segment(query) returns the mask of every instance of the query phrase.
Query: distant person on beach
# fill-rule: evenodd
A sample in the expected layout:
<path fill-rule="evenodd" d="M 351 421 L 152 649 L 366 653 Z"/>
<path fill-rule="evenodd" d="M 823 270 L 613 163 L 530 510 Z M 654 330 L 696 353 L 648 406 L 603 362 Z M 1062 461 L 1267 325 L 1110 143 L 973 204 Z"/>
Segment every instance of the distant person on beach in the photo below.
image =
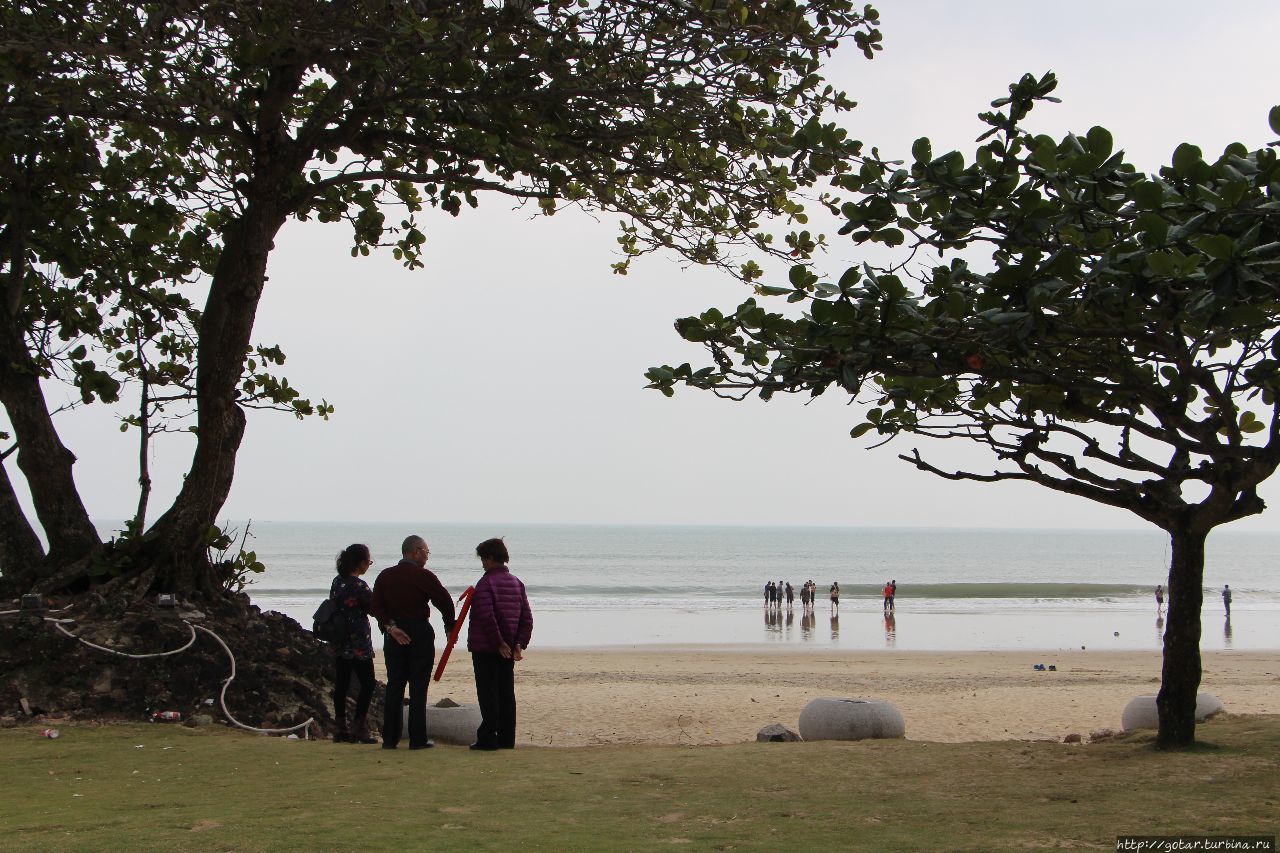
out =
<path fill-rule="evenodd" d="M 838 582 L 833 581 L 830 587 L 830 600 L 833 611 L 838 611 L 840 590 Z"/>
<path fill-rule="evenodd" d="M 384 651 L 387 673 L 382 736 L 384 749 L 396 749 L 402 735 L 403 705 L 406 688 L 409 694 L 408 736 L 410 750 L 434 747 L 426 735 L 426 700 L 428 683 L 435 657 L 434 630 L 429 621 L 431 604 L 435 604 L 441 615 L 446 633 L 452 630 L 455 618 L 454 604 L 451 596 L 434 573 L 425 568 L 431 551 L 422 536 L 411 535 L 402 542 L 402 560 L 396 565 L 381 571 L 375 581 L 372 598 L 372 610 L 384 632 Z"/>
<path fill-rule="evenodd" d="M 883 608 L 884 612 L 889 613 L 892 596 L 893 594 L 891 585 L 887 582 L 882 591 L 883 603 Z"/>
<path fill-rule="evenodd" d="M 892 613 L 895 609 L 897 583 L 896 579 L 890 580 L 889 609 Z"/>
<path fill-rule="evenodd" d="M 373 664 L 374 654 L 368 617 L 371 612 L 372 591 L 361 577 L 372 564 L 369 548 L 363 544 L 352 544 L 342 551 L 336 558 L 336 574 L 328 596 L 340 610 L 346 622 L 347 630 L 345 639 L 334 644 L 335 662 L 334 716 L 337 727 L 333 740 L 338 743 L 376 744 L 378 740 L 370 734 L 367 718 L 375 681 Z M 347 697 L 353 674 L 359 682 L 354 718 L 349 729 L 347 719 Z"/>
<path fill-rule="evenodd" d="M 785 596 L 787 608 L 791 610 L 794 600 L 794 591 L 792 585 L 788 582 L 785 583 Z"/>
<path fill-rule="evenodd" d="M 532 615 L 524 584 L 508 569 L 509 555 L 503 539 L 495 538 L 480 543 L 475 549 L 484 569 L 484 575 L 476 585 L 471 601 L 467 646 L 472 655 L 477 697 L 482 718 L 471 750 L 513 749 L 515 745 L 517 708 L 514 687 L 514 664 L 521 660 L 530 640 L 533 623 Z"/>
<path fill-rule="evenodd" d="M 1155 589 L 1155 598 L 1157 605 L 1157 609 L 1158 613 L 1162 611 L 1164 600 L 1164 589 L 1162 585 L 1158 585 Z"/>
<path fill-rule="evenodd" d="M 764 587 L 764 602 L 767 608 L 772 602 L 772 581 L 767 581 Z"/>
<path fill-rule="evenodd" d="M 807 583 L 802 585 L 801 590 L 802 611 L 808 610 L 810 603 L 810 590 Z"/>
<path fill-rule="evenodd" d="M 1226 616 L 1230 618 L 1230 613 L 1232 597 L 1232 593 L 1229 586 L 1224 584 L 1222 595 Z"/>

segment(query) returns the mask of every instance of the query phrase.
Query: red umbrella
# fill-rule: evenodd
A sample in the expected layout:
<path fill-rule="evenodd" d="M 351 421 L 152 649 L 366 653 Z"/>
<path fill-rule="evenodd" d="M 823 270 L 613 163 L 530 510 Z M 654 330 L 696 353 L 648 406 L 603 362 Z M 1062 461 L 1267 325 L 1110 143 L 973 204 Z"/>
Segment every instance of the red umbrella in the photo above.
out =
<path fill-rule="evenodd" d="M 460 634 L 461 629 L 466 620 L 474 590 L 474 586 L 469 586 L 460 596 L 458 600 L 461 604 L 460 610 L 436 669 L 433 679 L 438 682 L 441 678 L 443 672 Z"/>

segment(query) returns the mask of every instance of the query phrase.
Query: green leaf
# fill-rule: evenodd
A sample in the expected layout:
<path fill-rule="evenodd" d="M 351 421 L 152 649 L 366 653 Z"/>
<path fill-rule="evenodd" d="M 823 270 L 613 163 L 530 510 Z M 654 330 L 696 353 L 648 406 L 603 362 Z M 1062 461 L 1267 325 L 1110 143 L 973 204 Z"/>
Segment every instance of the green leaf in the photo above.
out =
<path fill-rule="evenodd" d="M 1089 150 L 1104 161 L 1109 157 L 1113 149 L 1113 139 L 1111 134 L 1105 127 L 1095 126 L 1088 131 L 1087 138 L 1089 145 Z"/>
<path fill-rule="evenodd" d="M 931 141 L 926 137 L 921 137 L 914 142 L 912 148 L 912 153 L 914 160 L 918 163 L 928 163 L 932 158 Z"/>
<path fill-rule="evenodd" d="M 1135 224 L 1145 236 L 1144 243 L 1149 246 L 1160 246 L 1165 242 L 1169 229 L 1169 224 L 1164 218 L 1154 213 L 1145 213 L 1137 218 Z"/>
<path fill-rule="evenodd" d="M 1050 140 L 1046 139 L 1041 141 L 1036 147 L 1033 153 L 1033 159 L 1037 165 L 1048 171 L 1056 170 L 1058 163 L 1057 149 L 1055 144 Z"/>
<path fill-rule="evenodd" d="M 1203 155 L 1200 148 L 1187 142 L 1177 146 L 1173 155 L 1172 163 L 1174 171 L 1179 175 L 1184 177 L 1188 176 L 1192 168 L 1197 164 L 1203 161 Z"/>
<path fill-rule="evenodd" d="M 1163 203 L 1165 195 L 1164 187 L 1161 183 L 1154 181 L 1141 181 L 1131 186 L 1130 191 L 1131 196 L 1141 209 L 1152 210 L 1159 208 Z"/>
<path fill-rule="evenodd" d="M 894 228 L 886 228 L 876 233 L 876 239 L 891 247 L 895 247 L 901 245 L 905 242 L 905 235 L 900 229 Z"/>
<path fill-rule="evenodd" d="M 1167 277 L 1173 276 L 1177 273 L 1178 265 L 1176 258 L 1169 252 L 1155 252 L 1146 256 L 1146 264 L 1148 268 L 1158 276 Z"/>
<path fill-rule="evenodd" d="M 855 427 L 850 432 L 850 436 L 855 439 L 859 438 L 876 427 L 874 423 L 862 423 Z"/>
<path fill-rule="evenodd" d="M 1280 135 L 1280 105 L 1272 107 L 1269 114 L 1269 125 L 1273 133 Z"/>
<path fill-rule="evenodd" d="M 1202 237 L 1194 241 L 1196 246 L 1209 257 L 1219 260 L 1229 259 L 1233 254 L 1236 244 L 1234 240 L 1225 234 L 1215 234 Z"/>

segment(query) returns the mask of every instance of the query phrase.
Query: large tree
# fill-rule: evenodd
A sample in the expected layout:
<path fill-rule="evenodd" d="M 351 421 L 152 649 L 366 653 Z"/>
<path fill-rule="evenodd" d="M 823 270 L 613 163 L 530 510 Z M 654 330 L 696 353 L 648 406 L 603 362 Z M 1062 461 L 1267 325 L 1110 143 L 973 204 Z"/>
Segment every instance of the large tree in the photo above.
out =
<path fill-rule="evenodd" d="M 794 193 L 842 170 L 859 147 L 823 115 L 853 105 L 820 77 L 820 61 L 848 38 L 870 56 L 879 46 L 876 11 L 841 0 L 672 2 L 357 0 L 353 2 L 214 0 L 205 3 L 17 1 L 0 10 L 0 101 L 5 117 L 0 193 L 6 200 L 0 243 L 0 397 L 49 553 L 29 571 L 40 544 L 0 466 L 0 570 L 46 591 L 75 586 L 104 561 L 40 384 L 60 376 L 38 353 L 40 340 L 69 343 L 58 351 L 85 400 L 116 397 L 120 380 L 142 380 L 144 414 L 148 382 L 163 375 L 194 394 L 196 445 L 181 491 L 155 523 L 109 555 L 112 570 L 143 578 L 142 588 L 214 595 L 219 584 L 205 557 L 210 528 L 231 487 L 247 406 L 260 398 L 304 412 L 311 406 L 250 361 L 251 336 L 274 238 L 289 219 L 350 223 L 356 255 L 385 244 L 408 266 L 419 266 L 429 207 L 456 215 L 487 193 L 537 205 L 546 214 L 568 205 L 616 211 L 624 216 L 618 273 L 643 252 L 664 248 L 752 279 L 760 268 L 725 251 L 735 243 L 808 256 L 815 239 L 803 231 L 777 246 L 759 227 L 763 216 L 805 221 Z M 147 342 L 165 339 L 168 322 L 194 332 L 194 351 L 178 349 L 169 373 L 147 372 Z M 204 303 L 198 311 L 181 293 L 194 284 Z M 104 322 L 101 304 L 120 308 Z"/>
<path fill-rule="evenodd" d="M 803 264 L 792 267 L 788 286 L 758 286 L 760 295 L 785 297 L 803 311 L 768 312 L 753 297 L 728 314 L 714 309 L 676 323 L 681 336 L 710 350 L 711 365 L 651 368 L 650 384 L 668 394 L 681 383 L 729 397 L 797 392 L 817 395 L 833 388 L 874 405 L 852 433 L 968 440 L 991 451 L 993 467 L 964 472 L 933 464 L 915 449 L 900 456 L 921 470 L 954 480 L 1030 482 L 1132 512 L 1170 535 L 1169 606 L 1159 704 L 1159 745 L 1182 746 L 1194 740 L 1205 542 L 1213 528 L 1264 510 L 1257 488 L 1280 464 L 1280 172 L 1274 146 L 1252 151 L 1237 143 L 1212 160 L 1191 144 L 1181 144 L 1158 174 L 1145 175 L 1126 162 L 1103 127 L 1056 139 L 1025 130 L 1023 122 L 1037 100 L 1052 100 L 1056 79 L 1027 75 L 980 117 L 989 126 L 971 163 L 954 151 L 936 157 L 927 138 L 916 141 L 910 166 L 871 157 L 835 182 L 852 196 L 832 203 L 852 241 L 903 248 L 896 264 L 856 266 L 830 281 Z M 1280 134 L 1280 107 L 1270 124 Z"/>

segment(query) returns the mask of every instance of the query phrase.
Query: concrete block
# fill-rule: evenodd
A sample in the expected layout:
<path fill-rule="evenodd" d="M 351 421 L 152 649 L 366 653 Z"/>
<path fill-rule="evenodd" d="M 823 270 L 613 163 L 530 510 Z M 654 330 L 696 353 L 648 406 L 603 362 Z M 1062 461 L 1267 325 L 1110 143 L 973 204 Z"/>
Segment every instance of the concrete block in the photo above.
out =
<path fill-rule="evenodd" d="M 1136 697 L 1127 704 L 1122 713 L 1121 726 L 1123 731 L 1128 732 L 1140 729 L 1157 729 L 1159 724 L 1155 693 Z M 1202 722 L 1225 709 L 1222 704 L 1213 694 L 1197 693 L 1195 717 L 1197 722 Z"/>
<path fill-rule="evenodd" d="M 475 741 L 476 733 L 481 721 L 481 715 L 477 704 L 466 704 L 444 707 L 428 704 L 426 711 L 426 724 L 428 737 L 436 742 L 467 746 Z M 406 703 L 403 713 L 403 732 L 408 732 L 408 707 Z"/>
<path fill-rule="evenodd" d="M 799 720 L 799 732 L 804 741 L 825 740 L 849 740 L 899 738 L 905 737 L 905 722 L 900 712 L 887 701 L 874 699 L 830 698 L 817 698 L 809 702 L 802 711 Z"/>

